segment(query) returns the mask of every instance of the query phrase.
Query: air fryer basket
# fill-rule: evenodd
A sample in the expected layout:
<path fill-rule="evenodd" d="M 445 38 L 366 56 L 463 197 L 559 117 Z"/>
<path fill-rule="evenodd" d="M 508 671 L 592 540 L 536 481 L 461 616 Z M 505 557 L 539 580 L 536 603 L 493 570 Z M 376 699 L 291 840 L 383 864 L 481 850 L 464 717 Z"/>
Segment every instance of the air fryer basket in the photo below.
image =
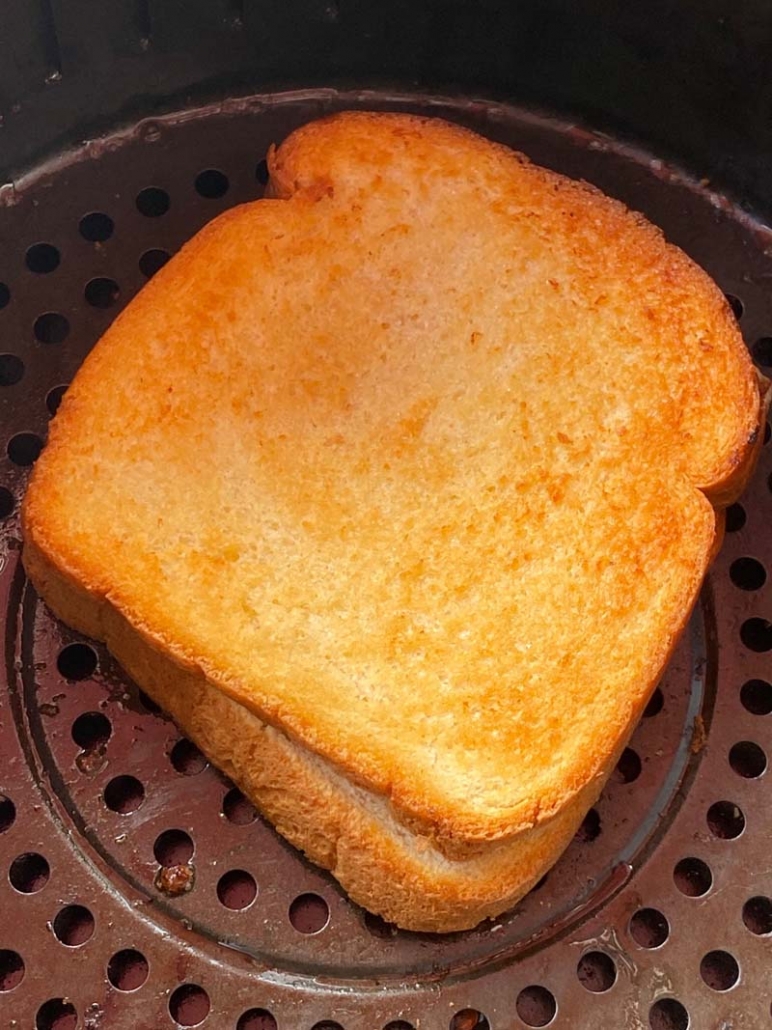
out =
<path fill-rule="evenodd" d="M 681 645 L 604 794 L 561 861 L 516 909 L 467 933 L 439 936 L 403 933 L 350 903 L 331 878 L 302 860 L 125 676 L 102 647 L 59 625 L 27 583 L 20 564 L 19 501 L 62 394 L 88 350 L 122 307 L 194 231 L 225 207 L 261 196 L 267 146 L 310 118 L 341 108 L 400 109 L 448 117 L 524 151 L 540 163 L 588 180 L 646 214 L 711 273 L 728 296 L 758 364 L 772 366 L 772 235 L 765 225 L 769 127 L 761 116 L 764 96 L 751 101 L 757 40 L 765 19 L 687 4 L 607 19 L 597 4 L 574 16 L 557 4 L 445 4 L 295 3 L 285 7 L 227 0 L 207 4 L 43 1 L 7 18 L 0 41 L 0 414 L 0 585 L 7 685 L 0 698 L 0 1026 L 49 1030 L 156 1030 L 174 1026 L 243 1030 L 513 1030 L 532 1027 L 623 1030 L 759 1030 L 772 1024 L 772 789 L 767 768 L 772 739 L 770 588 L 772 455 L 768 425 L 759 469 L 744 498 L 728 511 L 726 540 Z M 563 120 L 534 112 L 534 100 L 569 113 Z M 620 144 L 600 128 L 653 145 Z M 702 179 L 678 170 L 678 153 Z"/>

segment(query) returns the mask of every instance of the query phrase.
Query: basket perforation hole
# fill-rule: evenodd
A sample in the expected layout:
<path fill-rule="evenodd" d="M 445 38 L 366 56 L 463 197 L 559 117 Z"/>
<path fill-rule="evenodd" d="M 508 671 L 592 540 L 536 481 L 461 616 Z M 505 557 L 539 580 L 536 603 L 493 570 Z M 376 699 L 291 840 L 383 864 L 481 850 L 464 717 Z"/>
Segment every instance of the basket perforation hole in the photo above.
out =
<path fill-rule="evenodd" d="M 763 565 L 756 559 L 752 557 L 742 557 L 735 560 L 730 567 L 730 578 L 734 585 L 743 590 L 752 591 L 760 589 L 766 581 L 766 572 Z"/>
<path fill-rule="evenodd" d="M 314 1024 L 311 1030 L 346 1030 L 339 1022 L 332 1020 L 323 1020 Z"/>
<path fill-rule="evenodd" d="M 178 773 L 188 776 L 196 775 L 202 772 L 208 765 L 207 759 L 193 743 L 185 738 L 181 738 L 174 745 L 170 753 L 170 759 L 173 767 Z"/>
<path fill-rule="evenodd" d="M 63 998 L 52 998 L 41 1005 L 36 1015 L 36 1030 L 76 1030 L 78 1021 L 77 1010 L 71 1002 Z"/>
<path fill-rule="evenodd" d="M 158 863 L 163 867 L 168 868 L 189 863 L 193 856 L 195 850 L 192 838 L 185 831 L 178 829 L 169 829 L 160 833 L 153 844 L 153 853 Z"/>
<path fill-rule="evenodd" d="M 598 812 L 595 808 L 591 808 L 587 813 L 575 835 L 575 840 L 581 843 L 592 843 L 600 836 L 602 829 L 600 816 Z"/>
<path fill-rule="evenodd" d="M 48 861 L 40 854 L 36 852 L 26 852 L 16 857 L 10 866 L 9 875 L 10 883 L 16 891 L 25 894 L 35 894 L 44 888 L 50 877 L 50 869 Z"/>
<path fill-rule="evenodd" d="M 147 217 L 159 217 L 165 214 L 169 210 L 170 204 L 170 198 L 168 193 L 163 189 L 158 187 L 150 186 L 140 191 L 136 198 L 136 206 L 140 213 Z"/>
<path fill-rule="evenodd" d="M 145 710 L 152 714 L 161 714 L 161 708 L 150 696 L 143 691 L 139 689 L 138 694 L 140 702 Z"/>
<path fill-rule="evenodd" d="M 652 1030 L 688 1030 L 690 1022 L 688 1011 L 682 1003 L 674 998 L 662 998 L 653 1004 L 649 1011 L 649 1025 Z"/>
<path fill-rule="evenodd" d="M 169 1011 L 172 1017 L 180 1026 L 187 1027 L 197 1026 L 205 1020 L 209 1013 L 211 1005 L 208 994 L 201 986 L 191 983 L 187 983 L 179 986 L 171 995 L 169 1001 Z"/>
<path fill-rule="evenodd" d="M 98 659 L 96 651 L 89 645 L 82 643 L 71 643 L 62 648 L 57 657 L 57 668 L 61 676 L 68 680 L 77 681 L 89 679 L 96 671 Z"/>
<path fill-rule="evenodd" d="M 20 432 L 11 437 L 7 445 L 7 454 L 12 463 L 20 467 L 27 467 L 32 466 L 39 456 L 43 447 L 43 439 L 38 435 L 31 432 Z"/>
<path fill-rule="evenodd" d="M 93 711 L 81 714 L 73 723 L 71 733 L 74 742 L 85 751 L 95 750 L 106 745 L 110 738 L 112 731 L 110 720 L 102 713 Z"/>
<path fill-rule="evenodd" d="M 734 772 L 744 778 L 759 778 L 767 769 L 767 757 L 765 751 L 757 744 L 751 741 L 742 741 L 733 745 L 729 753 L 729 763 Z"/>
<path fill-rule="evenodd" d="M 25 367 L 23 360 L 16 355 L 11 353 L 4 353 L 0 355 L 0 386 L 12 386 L 20 382 L 24 375 Z"/>
<path fill-rule="evenodd" d="M 487 1018 L 483 1013 L 476 1009 L 470 1008 L 465 1008 L 455 1013 L 451 1019 L 449 1025 L 449 1030 L 490 1030 L 490 1024 Z"/>
<path fill-rule="evenodd" d="M 10 829 L 14 822 L 16 817 L 16 809 L 14 803 L 8 796 L 0 794 L 0 834 Z"/>
<path fill-rule="evenodd" d="M 722 950 L 714 950 L 707 953 L 702 959 L 700 965 L 700 974 L 704 983 L 713 990 L 721 992 L 729 990 L 737 984 L 740 976 L 739 966 L 734 956 L 729 952 Z"/>
<path fill-rule="evenodd" d="M 768 420 L 765 422 L 763 442 L 762 442 L 765 447 L 769 442 L 772 437 L 772 425 Z"/>
<path fill-rule="evenodd" d="M 14 496 L 11 491 L 4 487 L 0 487 L 0 519 L 6 519 L 13 513 L 15 506 L 15 501 Z"/>
<path fill-rule="evenodd" d="M 745 826 L 745 818 L 743 812 L 737 804 L 727 801 L 719 801 L 710 806 L 707 815 L 707 822 L 711 833 L 717 838 L 727 840 L 735 839 L 743 833 Z"/>
<path fill-rule="evenodd" d="M 238 1020 L 236 1026 L 236 1030 L 278 1030 L 278 1024 L 271 1012 L 263 1008 L 253 1008 L 243 1013 Z"/>
<path fill-rule="evenodd" d="M 57 914 L 53 923 L 53 931 L 56 938 L 63 944 L 69 947 L 78 947 L 84 944 L 94 935 L 95 922 L 92 913 L 84 906 L 76 904 L 64 906 Z"/>
<path fill-rule="evenodd" d="M 223 875 L 217 883 L 217 893 L 218 899 L 223 906 L 234 911 L 241 911 L 250 907 L 257 896 L 257 885 L 253 876 L 244 870 L 231 870 Z"/>
<path fill-rule="evenodd" d="M 393 923 L 387 921 L 377 914 L 365 911 L 364 916 L 364 924 L 369 933 L 375 937 L 381 939 L 392 939 L 397 936 L 399 931 L 397 926 Z"/>
<path fill-rule="evenodd" d="M 644 718 L 651 718 L 657 716 L 662 710 L 664 706 L 664 694 L 659 686 L 654 691 L 645 708 L 643 714 Z"/>
<path fill-rule="evenodd" d="M 67 337 L 70 330 L 70 323 L 64 315 L 56 312 L 45 312 L 36 319 L 33 326 L 33 333 L 36 340 L 41 343 L 48 344 L 61 344 Z"/>
<path fill-rule="evenodd" d="M 542 985 L 530 985 L 520 991 L 516 1000 L 516 1011 L 518 1016 L 527 1027 L 543 1027 L 548 1025 L 554 1018 L 557 1012 L 557 1005 L 554 994 Z"/>
<path fill-rule="evenodd" d="M 772 685 L 767 681 L 759 679 L 752 679 L 743 684 L 740 696 L 743 707 L 753 715 L 766 715 L 772 713 Z"/>
<path fill-rule="evenodd" d="M 105 309 L 114 305 L 119 296 L 120 290 L 116 281 L 108 277 L 96 277 L 88 281 L 84 289 L 84 298 L 89 305 L 98 309 Z"/>
<path fill-rule="evenodd" d="M 257 812 L 255 808 L 239 789 L 235 787 L 228 791 L 223 800 L 223 813 L 227 820 L 236 825 L 246 825 L 254 822 L 257 817 Z"/>
<path fill-rule="evenodd" d="M 731 504 L 726 510 L 725 515 L 725 526 L 726 532 L 731 533 L 737 532 L 743 528 L 747 520 L 747 515 L 744 508 L 739 502 Z"/>
<path fill-rule="evenodd" d="M 139 810 L 145 798 L 145 791 L 143 785 L 136 777 L 129 775 L 122 775 L 111 779 L 105 788 L 103 797 L 106 807 L 117 814 L 127 815 Z"/>
<path fill-rule="evenodd" d="M 705 862 L 698 858 L 692 857 L 686 857 L 678 862 L 674 869 L 674 882 L 679 891 L 687 897 L 700 897 L 706 894 L 712 886 L 713 878 L 710 868 Z"/>
<path fill-rule="evenodd" d="M 772 365 L 772 337 L 766 336 L 757 339 L 752 346 L 751 350 L 754 361 L 761 366 L 767 367 Z"/>
<path fill-rule="evenodd" d="M 725 296 L 728 303 L 735 317 L 738 321 L 741 319 L 744 312 L 744 303 L 739 297 L 731 293 L 726 293 Z"/>
<path fill-rule="evenodd" d="M 0 281 L 0 311 L 10 303 L 11 297 L 11 293 L 9 287 L 4 283 Z"/>
<path fill-rule="evenodd" d="M 197 175 L 194 184 L 196 192 L 202 197 L 206 199 L 218 199 L 224 196 L 228 190 L 229 186 L 229 181 L 227 176 L 219 169 L 211 168 L 202 171 Z"/>
<path fill-rule="evenodd" d="M 135 949 L 123 949 L 113 954 L 108 963 L 107 974 L 110 982 L 118 991 L 129 992 L 139 989 L 146 982 L 149 972 L 149 966 L 146 958 L 141 952 Z"/>
<path fill-rule="evenodd" d="M 20 984 L 24 976 L 25 968 L 24 962 L 20 954 L 13 950 L 9 949 L 2 949 L 0 952 L 0 992 L 8 992 L 12 990 Z"/>
<path fill-rule="evenodd" d="M 311 935 L 319 933 L 328 925 L 330 916 L 329 907 L 325 899 L 314 893 L 305 893 L 296 897 L 292 902 L 289 909 L 289 920 L 294 929 L 303 935 Z"/>
<path fill-rule="evenodd" d="M 754 617 L 744 621 L 740 629 L 741 640 L 745 647 L 754 652 L 760 653 L 772 650 L 772 624 L 765 618 Z"/>
<path fill-rule="evenodd" d="M 151 278 L 170 260 L 170 254 L 165 250 L 158 248 L 153 248 L 146 251 L 140 256 L 138 264 L 140 270 L 147 279 Z"/>
<path fill-rule="evenodd" d="M 611 989 L 616 981 L 617 975 L 616 965 L 609 955 L 600 951 L 590 951 L 581 957 L 577 966 L 577 977 L 584 988 L 593 993 L 603 993 Z"/>
<path fill-rule="evenodd" d="M 267 162 L 268 161 L 264 158 L 257 163 L 255 170 L 255 176 L 258 182 L 262 187 L 266 186 L 269 180 L 269 172 Z"/>
<path fill-rule="evenodd" d="M 648 950 L 656 949 L 664 945 L 669 936 L 670 930 L 669 923 L 665 915 L 657 909 L 650 907 L 639 909 L 632 917 L 630 923 L 630 935 L 639 946 Z"/>
<path fill-rule="evenodd" d="M 642 771 L 642 764 L 639 754 L 633 749 L 627 746 L 622 753 L 616 767 L 614 776 L 616 780 L 626 784 L 634 782 L 638 779 Z"/>
<path fill-rule="evenodd" d="M 62 384 L 52 388 L 47 394 L 45 401 L 46 407 L 49 415 L 53 417 L 57 412 L 67 388 L 67 384 Z"/>
<path fill-rule="evenodd" d="M 417 1030 L 413 1024 L 401 1019 L 391 1021 L 384 1025 L 383 1030 Z"/>
<path fill-rule="evenodd" d="M 41 242 L 32 245 L 26 250 L 25 262 L 28 269 L 37 274 L 47 274 L 53 272 L 60 265 L 60 253 L 56 247 L 49 243 Z"/>
<path fill-rule="evenodd" d="M 772 899 L 760 895 L 748 899 L 743 906 L 742 916 L 744 924 L 749 931 L 757 936 L 767 936 L 772 934 Z"/>
<path fill-rule="evenodd" d="M 114 221 L 110 216 L 102 212 L 94 211 L 83 216 L 79 223 L 79 232 L 84 239 L 90 242 L 104 242 L 112 236 L 114 231 Z"/>

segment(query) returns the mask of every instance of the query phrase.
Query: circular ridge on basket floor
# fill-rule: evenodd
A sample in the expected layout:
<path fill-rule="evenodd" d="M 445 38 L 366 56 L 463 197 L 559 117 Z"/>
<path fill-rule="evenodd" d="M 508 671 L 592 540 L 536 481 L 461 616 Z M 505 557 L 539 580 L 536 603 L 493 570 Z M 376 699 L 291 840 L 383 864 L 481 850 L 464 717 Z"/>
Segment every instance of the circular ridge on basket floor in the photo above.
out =
<path fill-rule="evenodd" d="M 257 816 L 250 804 L 123 674 L 104 648 L 61 626 L 24 583 L 18 565 L 18 501 L 54 414 L 85 353 L 115 315 L 196 229 L 224 207 L 257 198 L 264 188 L 266 146 L 321 108 L 300 99 L 233 111 L 213 136 L 208 118 L 153 120 L 121 138 L 120 145 L 28 189 L 0 228 L 25 280 L 0 264 L 0 280 L 9 282 L 0 314 L 8 342 L 0 388 L 20 399 L 6 418 L 3 511 L 8 667 L 20 673 L 8 703 L 16 718 L 0 724 L 0 746 L 19 747 L 15 776 L 0 785 L 0 853 L 5 863 L 11 919 L 30 932 L 0 939 L 0 1004 L 38 1026 L 96 1025 L 108 995 L 116 1013 L 135 1000 L 159 997 L 154 1026 L 235 1026 L 245 1030 L 295 1028 L 472 1030 L 553 1025 L 586 1028 L 619 1022 L 634 997 L 643 1028 L 714 1025 L 749 983 L 758 989 L 757 1009 L 768 1021 L 771 998 L 761 998 L 762 947 L 772 932 L 771 890 L 754 878 L 765 827 L 770 831 L 768 758 L 772 748 L 772 691 L 768 674 L 770 541 L 763 535 L 772 449 L 766 445 L 752 489 L 727 514 L 727 539 L 691 626 L 605 789 L 563 859 L 514 910 L 469 932 L 440 936 L 405 933 L 350 903 L 328 875 L 310 866 Z M 544 162 L 590 180 L 653 216 L 674 239 L 683 238 L 718 279 L 760 365 L 771 371 L 772 304 L 752 275 L 770 270 L 745 229 L 696 190 L 648 174 L 645 163 L 607 142 L 586 148 L 561 126 L 495 104 L 475 111 L 452 102 L 431 109 L 495 134 Z M 24 233 L 25 204 L 39 205 L 34 239 Z M 61 972 L 48 991 L 38 986 L 40 963 Z M 679 973 L 668 987 L 656 978 L 662 961 Z M 131 901 L 134 918 L 118 914 L 114 892 Z M 343 981 L 349 994 L 333 1001 L 324 988 Z M 55 814 L 49 831 L 39 829 L 48 811 Z M 687 927 L 698 953 L 683 944 Z"/>

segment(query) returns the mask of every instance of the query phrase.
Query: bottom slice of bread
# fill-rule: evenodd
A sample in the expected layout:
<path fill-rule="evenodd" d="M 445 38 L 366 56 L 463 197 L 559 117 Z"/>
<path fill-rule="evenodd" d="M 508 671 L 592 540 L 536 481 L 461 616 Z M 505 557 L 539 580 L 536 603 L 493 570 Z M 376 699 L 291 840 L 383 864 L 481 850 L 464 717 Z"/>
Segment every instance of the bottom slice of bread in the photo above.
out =
<path fill-rule="evenodd" d="M 446 932 L 466 929 L 513 906 L 534 884 L 563 851 L 596 798 L 627 739 L 622 740 L 607 767 L 552 818 L 501 842 L 483 845 L 474 856 L 458 860 L 445 856 L 428 837 L 410 831 L 396 818 L 387 799 L 354 785 L 332 766 L 211 685 L 198 669 L 185 667 L 162 652 L 108 602 L 96 598 L 52 565 L 34 545 L 26 544 L 23 563 L 30 578 L 57 617 L 91 638 L 104 642 L 133 680 L 163 708 L 215 766 L 229 776 L 283 835 L 314 862 L 331 871 L 355 902 L 404 928 L 417 931 Z"/>

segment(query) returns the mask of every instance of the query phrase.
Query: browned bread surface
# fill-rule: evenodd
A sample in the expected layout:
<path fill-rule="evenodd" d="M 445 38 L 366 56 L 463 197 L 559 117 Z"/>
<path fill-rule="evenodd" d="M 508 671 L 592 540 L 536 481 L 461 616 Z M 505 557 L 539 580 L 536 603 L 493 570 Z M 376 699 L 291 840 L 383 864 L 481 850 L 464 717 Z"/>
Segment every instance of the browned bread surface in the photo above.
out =
<path fill-rule="evenodd" d="M 511 904 L 553 862 L 598 792 L 638 718 L 691 609 L 717 539 L 714 507 L 732 500 L 749 472 L 761 418 L 758 383 L 728 306 L 708 277 L 642 219 L 590 188 L 535 167 L 516 154 L 446 123 L 402 116 L 346 114 L 301 128 L 270 157 L 272 199 L 233 209 L 206 227 L 144 289 L 99 342 L 66 394 L 24 504 L 25 565 L 59 616 L 106 642 L 133 675 L 252 796 L 286 836 L 335 873 L 356 899 L 406 926 L 455 929 Z"/>

